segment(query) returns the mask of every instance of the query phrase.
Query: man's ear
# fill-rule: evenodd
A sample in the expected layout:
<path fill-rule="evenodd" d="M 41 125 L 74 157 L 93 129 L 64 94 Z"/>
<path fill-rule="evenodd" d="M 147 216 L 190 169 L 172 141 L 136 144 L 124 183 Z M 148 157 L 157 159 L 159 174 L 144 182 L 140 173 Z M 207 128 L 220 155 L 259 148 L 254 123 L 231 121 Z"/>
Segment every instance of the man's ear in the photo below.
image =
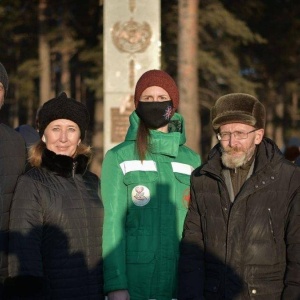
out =
<path fill-rule="evenodd" d="M 259 130 L 255 131 L 255 143 L 256 145 L 260 144 L 263 138 L 264 134 L 264 129 L 257 129 Z"/>

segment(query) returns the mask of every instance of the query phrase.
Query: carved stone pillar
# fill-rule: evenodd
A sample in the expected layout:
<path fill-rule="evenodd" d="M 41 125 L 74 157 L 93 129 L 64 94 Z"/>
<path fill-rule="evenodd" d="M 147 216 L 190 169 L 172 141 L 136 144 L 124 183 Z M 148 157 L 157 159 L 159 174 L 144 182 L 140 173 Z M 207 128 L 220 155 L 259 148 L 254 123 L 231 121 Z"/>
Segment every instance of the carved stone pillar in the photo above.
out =
<path fill-rule="evenodd" d="M 160 69 L 160 53 L 161 49 L 160 30 L 160 0 L 105 0 L 104 3 L 104 152 L 124 140 L 129 124 L 128 117 L 134 109 L 133 99 L 133 95 L 136 82 L 141 75 L 146 71 L 150 69 Z"/>

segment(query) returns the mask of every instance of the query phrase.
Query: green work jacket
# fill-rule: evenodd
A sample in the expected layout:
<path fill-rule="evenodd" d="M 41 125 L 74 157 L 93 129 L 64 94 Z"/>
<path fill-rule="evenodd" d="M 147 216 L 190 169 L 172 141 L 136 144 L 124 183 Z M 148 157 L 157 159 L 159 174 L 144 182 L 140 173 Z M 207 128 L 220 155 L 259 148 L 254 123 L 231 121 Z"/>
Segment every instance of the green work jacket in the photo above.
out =
<path fill-rule="evenodd" d="M 177 297 L 177 267 L 179 252 L 179 243 L 182 233 L 184 221 L 190 197 L 190 174 L 201 162 L 199 155 L 184 145 L 186 140 L 184 130 L 184 122 L 182 116 L 175 112 L 169 125 L 169 132 L 165 133 L 155 130 L 150 130 L 150 150 L 143 162 L 139 160 L 136 150 L 136 136 L 139 122 L 139 118 L 134 111 L 130 117 L 130 124 L 125 141 L 108 151 L 105 157 L 102 168 L 101 183 L 102 196 L 104 204 L 104 224 L 103 243 L 105 292 L 128 289 L 131 300 L 153 299 L 160 300 L 170 300 Z"/>

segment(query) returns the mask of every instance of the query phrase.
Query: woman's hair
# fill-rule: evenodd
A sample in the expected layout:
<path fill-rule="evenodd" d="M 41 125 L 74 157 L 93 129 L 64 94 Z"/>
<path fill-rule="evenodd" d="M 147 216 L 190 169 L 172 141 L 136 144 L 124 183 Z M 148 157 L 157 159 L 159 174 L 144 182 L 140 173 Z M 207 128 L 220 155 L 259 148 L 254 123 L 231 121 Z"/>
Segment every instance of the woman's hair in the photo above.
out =
<path fill-rule="evenodd" d="M 149 147 L 150 131 L 149 129 L 141 119 L 140 120 L 140 121 L 137 133 L 136 144 L 136 149 L 139 157 L 142 162 L 145 158 Z"/>
<path fill-rule="evenodd" d="M 46 148 L 46 144 L 41 140 L 31 146 L 29 150 L 29 156 L 28 160 L 31 166 L 34 167 L 39 167 L 41 166 L 42 158 L 42 154 L 45 148 Z M 90 163 L 92 159 L 92 152 L 91 147 L 84 144 L 85 143 L 80 143 L 77 148 L 76 152 L 76 156 L 81 154 L 86 156 L 89 158 L 88 163 Z"/>

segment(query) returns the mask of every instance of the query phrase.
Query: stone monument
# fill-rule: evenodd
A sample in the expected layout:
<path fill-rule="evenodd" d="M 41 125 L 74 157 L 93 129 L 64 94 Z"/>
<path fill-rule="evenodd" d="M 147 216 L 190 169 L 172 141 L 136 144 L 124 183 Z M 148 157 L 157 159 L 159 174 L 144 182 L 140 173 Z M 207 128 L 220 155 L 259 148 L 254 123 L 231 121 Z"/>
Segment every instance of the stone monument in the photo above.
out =
<path fill-rule="evenodd" d="M 160 0 L 106 0 L 104 3 L 104 153 L 109 149 L 123 141 L 125 137 L 129 124 L 128 117 L 134 109 L 133 96 L 136 80 L 146 71 L 150 69 L 160 69 L 160 53 L 161 49 L 160 30 Z"/>

